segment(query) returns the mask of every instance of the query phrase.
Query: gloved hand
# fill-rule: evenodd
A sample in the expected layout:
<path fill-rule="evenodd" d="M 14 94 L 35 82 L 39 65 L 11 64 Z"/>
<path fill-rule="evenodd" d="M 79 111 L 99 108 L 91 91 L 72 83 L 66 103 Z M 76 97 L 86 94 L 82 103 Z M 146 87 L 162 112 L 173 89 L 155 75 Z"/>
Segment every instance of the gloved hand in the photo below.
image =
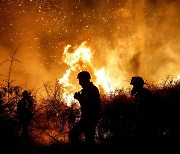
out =
<path fill-rule="evenodd" d="M 78 100 L 82 99 L 81 98 L 81 92 L 77 92 L 74 94 L 74 98 Z"/>

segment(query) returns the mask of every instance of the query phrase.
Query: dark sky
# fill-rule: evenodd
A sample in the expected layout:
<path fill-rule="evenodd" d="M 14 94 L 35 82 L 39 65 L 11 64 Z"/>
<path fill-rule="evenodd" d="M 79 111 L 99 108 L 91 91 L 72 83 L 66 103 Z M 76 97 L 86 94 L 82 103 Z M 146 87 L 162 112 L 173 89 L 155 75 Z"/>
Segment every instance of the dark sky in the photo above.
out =
<path fill-rule="evenodd" d="M 180 32 L 179 28 L 180 24 L 180 0 L 15 0 L 0 0 L 0 63 L 9 58 L 17 47 L 21 45 L 15 57 L 23 63 L 14 64 L 13 74 L 15 79 L 22 77 L 21 80 L 35 80 L 39 75 L 44 78 L 56 78 L 61 77 L 69 66 L 63 63 L 62 59 L 62 55 L 64 48 L 68 43 L 74 46 L 80 45 L 83 41 L 87 41 L 94 53 L 94 62 L 97 68 L 105 67 L 115 80 L 128 79 L 133 75 L 141 75 L 151 81 L 160 80 L 164 75 L 169 74 L 176 75 L 180 74 Z M 0 74 L 7 74 L 9 66 L 8 62 L 0 66 Z"/>

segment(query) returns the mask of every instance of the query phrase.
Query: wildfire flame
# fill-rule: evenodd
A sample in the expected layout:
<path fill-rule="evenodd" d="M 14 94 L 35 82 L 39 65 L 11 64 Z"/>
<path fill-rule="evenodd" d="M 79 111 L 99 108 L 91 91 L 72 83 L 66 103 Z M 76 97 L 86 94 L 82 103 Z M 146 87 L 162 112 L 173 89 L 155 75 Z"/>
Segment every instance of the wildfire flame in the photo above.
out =
<path fill-rule="evenodd" d="M 69 53 L 68 51 L 71 46 L 72 45 L 67 45 L 64 50 L 63 55 L 63 59 L 64 63 L 65 63 L 70 66 L 70 67 L 63 76 L 63 77 L 59 79 L 59 83 L 62 84 L 63 84 L 64 87 L 72 86 L 73 88 L 73 84 L 69 83 L 69 77 L 72 71 L 82 70 L 86 68 L 87 65 L 91 65 L 91 56 L 92 54 L 90 48 L 88 48 L 85 46 L 86 42 L 84 42 L 73 52 L 75 53 Z"/>
<path fill-rule="evenodd" d="M 115 84 L 117 87 L 117 82 L 115 81 L 113 81 L 113 79 L 107 72 L 105 67 L 98 69 L 95 66 L 92 62 L 93 54 L 90 47 L 88 45 L 87 47 L 87 42 L 82 42 L 80 46 L 72 52 L 70 54 L 69 50 L 71 46 L 72 45 L 68 45 L 64 48 L 63 57 L 63 62 L 67 64 L 70 67 L 66 71 L 62 78 L 59 78 L 59 84 L 61 84 L 63 88 L 63 97 L 67 104 L 67 105 L 71 105 L 72 100 L 74 100 L 72 91 L 73 91 L 77 90 L 75 84 L 76 80 L 70 80 L 70 77 L 73 72 L 74 72 L 78 73 L 79 71 L 86 70 L 90 72 L 90 74 L 95 76 L 95 81 L 93 81 L 96 86 L 101 89 L 101 92 L 108 93 L 115 91 Z"/>
<path fill-rule="evenodd" d="M 97 78 L 96 83 L 97 81 L 98 85 L 100 85 L 106 93 L 109 93 L 115 90 L 114 88 L 110 86 L 110 83 L 113 83 L 110 81 L 112 81 L 110 77 L 109 77 L 105 71 L 105 67 L 104 67 L 100 69 L 96 71 L 95 70 L 95 75 Z"/>
<path fill-rule="evenodd" d="M 178 76 L 177 74 L 177 78 L 176 76 L 177 80 L 180 80 L 180 74 Z"/>
<path fill-rule="evenodd" d="M 180 82 L 180 74 L 178 75 L 174 78 L 173 77 L 172 84 L 176 85 L 175 84 L 178 82 Z"/>

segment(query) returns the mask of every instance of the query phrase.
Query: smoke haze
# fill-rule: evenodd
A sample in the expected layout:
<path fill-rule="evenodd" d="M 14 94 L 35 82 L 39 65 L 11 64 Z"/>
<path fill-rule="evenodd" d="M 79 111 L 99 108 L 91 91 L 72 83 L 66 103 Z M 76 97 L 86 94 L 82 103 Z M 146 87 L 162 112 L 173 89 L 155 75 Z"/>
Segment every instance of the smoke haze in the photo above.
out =
<path fill-rule="evenodd" d="M 17 52 L 14 58 L 18 60 L 13 62 L 13 66 L 11 74 L 11 79 L 17 84 L 25 84 L 28 88 L 39 87 L 46 81 L 53 81 L 58 78 L 62 77 L 68 67 L 62 60 L 62 56 L 64 48 L 68 43 L 74 46 L 79 46 L 83 41 L 87 41 L 90 46 L 94 54 L 93 62 L 97 68 L 105 67 L 107 72 L 112 76 L 114 82 L 122 82 L 125 80 L 130 80 L 132 75 L 140 75 L 150 82 L 159 82 L 166 74 L 170 74 L 176 76 L 180 74 L 180 13 L 180 0 L 45 0 L 19 0 L 15 1 L 11 0 L 0 0 L 0 77 L 0 81 L 6 78 L 9 70 L 10 62 L 5 60 L 11 60 L 11 57 L 19 45 Z"/>

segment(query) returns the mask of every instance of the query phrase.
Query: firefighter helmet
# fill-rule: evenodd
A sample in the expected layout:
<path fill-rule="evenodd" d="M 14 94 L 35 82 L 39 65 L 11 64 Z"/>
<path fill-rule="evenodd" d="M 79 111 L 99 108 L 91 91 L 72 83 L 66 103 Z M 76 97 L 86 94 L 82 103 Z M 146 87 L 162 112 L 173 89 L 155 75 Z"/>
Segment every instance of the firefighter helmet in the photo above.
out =
<path fill-rule="evenodd" d="M 25 89 L 22 93 L 22 96 L 25 97 L 29 96 L 31 94 L 26 90 Z"/>
<path fill-rule="evenodd" d="M 77 79 L 91 79 L 90 73 L 86 71 L 80 71 L 82 72 L 78 73 Z"/>
<path fill-rule="evenodd" d="M 136 76 L 132 77 L 130 84 L 134 86 L 143 86 L 145 83 L 143 79 L 141 79 L 143 78 L 139 76 Z"/>

